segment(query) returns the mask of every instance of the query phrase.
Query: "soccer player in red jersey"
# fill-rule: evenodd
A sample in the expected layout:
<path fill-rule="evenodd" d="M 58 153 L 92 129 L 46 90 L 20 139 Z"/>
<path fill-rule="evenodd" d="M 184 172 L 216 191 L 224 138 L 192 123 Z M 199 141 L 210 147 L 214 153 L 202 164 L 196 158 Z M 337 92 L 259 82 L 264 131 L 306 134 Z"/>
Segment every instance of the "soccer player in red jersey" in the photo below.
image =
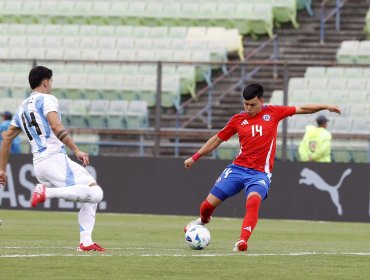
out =
<path fill-rule="evenodd" d="M 184 165 L 186 169 L 191 168 L 196 161 L 201 157 L 211 152 L 219 146 L 222 142 L 230 139 L 233 135 L 237 133 L 239 137 L 240 147 L 240 152 L 233 161 L 222 173 L 218 178 L 206 199 L 201 203 L 200 210 L 200 218 L 190 222 L 184 229 L 185 231 L 190 225 L 199 224 L 203 225 L 208 223 L 215 208 L 228 198 L 235 195 L 244 189 L 246 196 L 246 213 L 242 225 L 240 238 L 235 244 L 234 251 L 247 251 L 247 242 L 253 231 L 257 223 L 260 204 L 267 197 L 270 186 L 270 180 L 273 167 L 276 145 L 277 128 L 280 121 L 285 118 L 297 114 L 311 114 L 322 110 L 326 110 L 340 114 L 340 109 L 336 106 L 317 104 L 304 105 L 296 107 L 290 106 L 268 106 L 264 105 L 263 96 L 263 87 L 259 84 L 255 83 L 247 86 L 243 92 L 244 104 L 244 111 L 238 114 L 233 115 L 225 127 L 215 135 L 208 140 L 193 156 L 185 160 Z"/>

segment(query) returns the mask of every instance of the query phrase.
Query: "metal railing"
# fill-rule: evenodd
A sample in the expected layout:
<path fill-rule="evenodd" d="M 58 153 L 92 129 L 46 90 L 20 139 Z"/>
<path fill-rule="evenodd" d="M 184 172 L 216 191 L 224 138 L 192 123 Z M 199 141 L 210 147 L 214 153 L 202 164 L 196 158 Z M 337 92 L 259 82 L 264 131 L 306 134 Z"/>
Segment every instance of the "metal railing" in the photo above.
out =
<path fill-rule="evenodd" d="M 325 23 L 335 15 L 336 16 L 335 21 L 335 29 L 336 31 L 340 31 L 340 26 L 341 8 L 350 0 L 336 0 L 336 7 L 333 9 L 327 14 L 326 13 L 326 4 L 327 4 L 329 0 L 323 0 L 320 6 L 320 43 L 323 44 L 325 43 Z"/>

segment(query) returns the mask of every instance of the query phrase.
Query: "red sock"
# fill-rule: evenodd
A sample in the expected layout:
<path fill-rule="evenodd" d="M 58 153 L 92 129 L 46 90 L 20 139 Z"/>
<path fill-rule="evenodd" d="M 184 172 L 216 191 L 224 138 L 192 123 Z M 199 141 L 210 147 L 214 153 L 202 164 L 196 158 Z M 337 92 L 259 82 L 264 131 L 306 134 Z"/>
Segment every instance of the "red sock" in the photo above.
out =
<path fill-rule="evenodd" d="M 203 223 L 205 223 L 209 222 L 211 216 L 215 208 L 215 207 L 208 202 L 208 200 L 204 200 L 201 205 L 200 208 L 200 216 Z"/>
<path fill-rule="evenodd" d="M 242 226 L 240 238 L 246 241 L 248 240 L 257 223 L 258 219 L 259 208 L 261 203 L 261 199 L 258 195 L 253 195 L 247 199 L 246 206 L 246 214 L 243 221 Z"/>

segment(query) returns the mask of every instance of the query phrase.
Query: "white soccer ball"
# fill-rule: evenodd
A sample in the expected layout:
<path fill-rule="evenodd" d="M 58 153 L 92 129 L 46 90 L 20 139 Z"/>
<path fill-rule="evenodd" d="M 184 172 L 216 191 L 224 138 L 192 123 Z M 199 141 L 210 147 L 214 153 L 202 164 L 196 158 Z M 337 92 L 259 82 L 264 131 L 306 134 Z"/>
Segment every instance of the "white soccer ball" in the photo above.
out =
<path fill-rule="evenodd" d="M 199 225 L 194 225 L 190 227 L 189 227 L 185 234 L 185 241 L 188 246 L 192 249 L 197 250 L 201 250 L 208 246 L 209 243 L 211 239 L 211 236 L 209 231 L 205 226 Z"/>

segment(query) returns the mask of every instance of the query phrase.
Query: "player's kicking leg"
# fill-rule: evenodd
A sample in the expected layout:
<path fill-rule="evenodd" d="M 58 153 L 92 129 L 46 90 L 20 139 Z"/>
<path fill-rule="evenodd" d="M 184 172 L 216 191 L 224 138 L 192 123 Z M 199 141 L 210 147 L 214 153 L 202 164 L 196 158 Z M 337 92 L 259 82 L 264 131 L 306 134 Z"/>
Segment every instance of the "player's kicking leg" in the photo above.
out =
<path fill-rule="evenodd" d="M 210 222 L 211 220 L 211 216 L 215 209 L 222 201 L 218 198 L 212 194 L 209 194 L 207 198 L 202 203 L 200 207 L 200 218 L 197 219 L 188 223 L 184 228 L 184 232 L 186 232 L 189 227 L 195 225 L 204 225 Z"/>

